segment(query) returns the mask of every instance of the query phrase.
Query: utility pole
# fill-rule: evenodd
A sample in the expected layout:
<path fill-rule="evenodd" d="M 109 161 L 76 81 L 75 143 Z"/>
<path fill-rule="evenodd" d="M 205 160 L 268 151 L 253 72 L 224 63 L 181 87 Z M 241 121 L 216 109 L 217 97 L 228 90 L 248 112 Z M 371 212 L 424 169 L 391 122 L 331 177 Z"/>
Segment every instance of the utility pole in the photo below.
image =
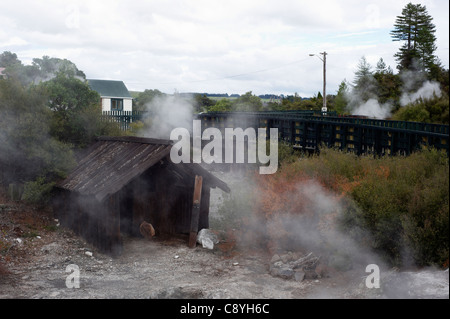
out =
<path fill-rule="evenodd" d="M 317 56 L 322 62 L 323 60 L 323 103 L 322 112 L 323 114 L 327 112 L 326 95 L 326 59 L 327 54 L 325 51 L 320 53 L 320 55 L 324 55 L 322 59 L 320 56 L 313 54 L 309 54 L 309 56 Z"/>
<path fill-rule="evenodd" d="M 327 108 L 326 91 L 326 57 L 327 53 L 324 51 L 323 53 L 319 53 L 323 55 L 323 105 L 322 112 L 325 113 L 327 112 Z"/>

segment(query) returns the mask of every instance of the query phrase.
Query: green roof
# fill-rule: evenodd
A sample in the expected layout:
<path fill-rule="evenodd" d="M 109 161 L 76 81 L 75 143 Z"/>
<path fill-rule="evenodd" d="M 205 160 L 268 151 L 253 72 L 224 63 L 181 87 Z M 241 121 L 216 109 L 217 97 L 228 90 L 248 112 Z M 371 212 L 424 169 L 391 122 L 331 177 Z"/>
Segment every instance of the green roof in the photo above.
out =
<path fill-rule="evenodd" d="M 133 98 L 130 94 L 123 81 L 105 80 L 101 80 L 87 79 L 88 83 L 91 89 L 98 92 L 102 97 L 108 97 L 129 98 Z"/>

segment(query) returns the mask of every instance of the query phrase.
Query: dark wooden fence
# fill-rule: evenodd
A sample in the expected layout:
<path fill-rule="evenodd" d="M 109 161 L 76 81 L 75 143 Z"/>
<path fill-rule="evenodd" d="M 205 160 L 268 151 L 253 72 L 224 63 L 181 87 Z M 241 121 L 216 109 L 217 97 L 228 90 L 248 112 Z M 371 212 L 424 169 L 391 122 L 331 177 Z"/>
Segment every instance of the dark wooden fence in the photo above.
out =
<path fill-rule="evenodd" d="M 337 116 L 333 114 L 322 114 L 312 111 L 292 111 L 290 112 L 218 112 L 204 113 L 197 115 L 197 119 L 202 120 L 202 128 L 215 127 L 222 131 L 227 127 L 233 128 L 240 127 L 266 128 L 268 137 L 268 128 L 277 128 L 280 141 L 290 144 L 296 149 L 315 150 L 322 144 L 359 154 L 370 153 L 381 155 L 408 154 L 418 149 L 423 145 L 435 147 L 436 149 L 449 151 L 449 125 L 386 120 L 370 119 L 365 117 L 349 116 Z"/>

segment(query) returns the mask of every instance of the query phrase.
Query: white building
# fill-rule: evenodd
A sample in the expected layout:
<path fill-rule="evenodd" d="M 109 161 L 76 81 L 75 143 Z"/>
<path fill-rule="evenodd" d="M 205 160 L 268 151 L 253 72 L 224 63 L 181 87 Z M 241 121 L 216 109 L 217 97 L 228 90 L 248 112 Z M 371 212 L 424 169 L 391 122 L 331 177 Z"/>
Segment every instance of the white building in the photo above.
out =
<path fill-rule="evenodd" d="M 105 80 L 87 79 L 88 83 L 91 89 L 98 92 L 101 95 L 102 111 L 132 111 L 132 98 L 130 94 L 123 81 Z"/>

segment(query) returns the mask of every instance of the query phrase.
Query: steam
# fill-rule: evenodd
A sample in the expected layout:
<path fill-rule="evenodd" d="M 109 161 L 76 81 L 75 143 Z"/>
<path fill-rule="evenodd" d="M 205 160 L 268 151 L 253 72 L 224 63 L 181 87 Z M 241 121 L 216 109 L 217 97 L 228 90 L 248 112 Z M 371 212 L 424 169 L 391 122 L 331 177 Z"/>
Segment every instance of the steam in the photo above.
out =
<path fill-rule="evenodd" d="M 421 82 L 423 79 L 422 75 L 411 71 L 407 71 L 401 77 L 403 81 L 402 91 L 403 91 L 399 102 L 402 107 L 415 102 L 422 98 L 424 100 L 433 98 L 435 96 L 440 98 L 442 94 L 439 83 L 427 80 L 425 82 Z M 378 97 L 373 96 L 365 102 L 359 94 L 354 90 L 347 95 L 352 115 L 360 115 L 380 119 L 384 119 L 390 117 L 393 106 L 391 103 L 380 103 Z"/>
<path fill-rule="evenodd" d="M 344 259 L 348 267 L 358 264 L 365 265 L 375 263 L 379 265 L 382 264 L 380 258 L 360 245 L 347 233 L 342 232 L 336 225 L 338 221 L 343 215 L 346 208 L 342 201 L 338 200 L 337 196 L 314 180 L 307 180 L 295 185 L 294 192 L 291 197 L 293 201 L 301 200 L 307 204 L 303 206 L 303 211 L 298 211 L 285 214 L 281 214 L 279 218 L 268 222 L 268 228 L 276 229 L 281 226 L 287 233 L 290 243 L 286 243 L 284 237 L 280 237 L 278 242 L 279 248 L 283 248 L 283 244 L 293 248 L 297 247 L 304 251 L 312 251 L 317 255 L 319 255 L 331 262 L 337 258 Z M 358 233 L 357 237 L 370 236 L 361 229 L 354 229 L 353 234 Z"/>
<path fill-rule="evenodd" d="M 374 98 L 370 98 L 366 103 L 361 104 L 352 111 L 352 115 L 358 115 L 367 116 L 372 118 L 383 119 L 387 118 L 391 116 L 392 105 L 389 103 L 380 104 L 378 100 Z"/>
<path fill-rule="evenodd" d="M 268 202 L 266 197 L 267 193 L 256 185 L 260 182 L 247 175 L 244 179 L 241 174 L 233 175 L 227 174 L 219 177 L 227 182 L 233 190 L 231 194 L 224 196 L 232 196 L 232 200 L 225 198 L 223 204 L 218 208 L 216 220 L 229 224 L 224 226 L 233 228 L 237 226 L 241 231 L 237 238 L 237 245 L 243 250 L 263 248 L 269 248 L 272 254 L 290 251 L 304 253 L 312 252 L 317 256 L 321 256 L 321 261 L 337 268 L 341 267 L 347 270 L 352 268 L 363 269 L 369 264 L 377 264 L 382 268 L 386 267 L 380 257 L 374 253 L 367 247 L 360 244 L 365 239 L 370 239 L 370 233 L 356 226 L 349 230 L 344 230 L 337 226 L 348 210 L 357 210 L 356 205 L 346 198 L 342 198 L 328 190 L 314 179 L 300 181 L 291 187 L 287 186 L 284 191 L 276 191 L 275 196 L 270 202 L 271 208 L 267 210 L 265 206 Z M 273 185 L 265 185 L 271 189 Z M 239 219 L 243 220 L 239 225 Z"/>
<path fill-rule="evenodd" d="M 385 103 L 381 103 L 382 98 L 378 95 L 378 87 L 373 75 L 370 74 L 359 86 L 354 86 L 350 92 L 346 92 L 346 97 L 348 101 L 348 108 L 352 115 L 357 115 L 366 116 L 379 119 L 385 119 L 390 117 L 394 106 L 393 102 L 389 101 Z M 404 70 L 399 75 L 402 82 L 401 93 L 401 98 L 397 101 L 402 107 L 415 102 L 420 99 L 425 100 L 435 97 L 441 97 L 442 93 L 440 88 L 440 84 L 434 81 L 429 81 L 425 72 L 409 70 Z"/>
<path fill-rule="evenodd" d="M 141 134 L 145 137 L 164 139 L 170 139 L 170 133 L 173 129 L 178 127 L 185 128 L 189 130 L 192 126 L 193 114 L 193 108 L 192 99 L 181 98 L 177 95 L 164 95 L 166 96 L 156 97 L 149 103 L 146 106 L 148 116 L 146 120 L 147 126 Z"/>
<path fill-rule="evenodd" d="M 384 119 L 391 116 L 391 112 L 393 107 L 391 103 L 379 103 L 379 97 L 372 93 L 376 91 L 375 84 L 373 77 L 370 77 L 370 80 L 365 89 L 363 90 L 355 88 L 350 92 L 347 92 L 346 97 L 349 102 L 348 105 L 352 115 L 357 115 L 380 119 Z"/>
<path fill-rule="evenodd" d="M 423 83 L 422 87 L 417 90 L 416 92 L 410 93 L 403 93 L 400 99 L 400 104 L 401 106 L 405 106 L 408 104 L 413 103 L 418 100 L 421 99 L 425 100 L 433 98 L 433 96 L 440 97 L 442 93 L 440 88 L 439 83 L 435 82 L 427 81 Z"/>

